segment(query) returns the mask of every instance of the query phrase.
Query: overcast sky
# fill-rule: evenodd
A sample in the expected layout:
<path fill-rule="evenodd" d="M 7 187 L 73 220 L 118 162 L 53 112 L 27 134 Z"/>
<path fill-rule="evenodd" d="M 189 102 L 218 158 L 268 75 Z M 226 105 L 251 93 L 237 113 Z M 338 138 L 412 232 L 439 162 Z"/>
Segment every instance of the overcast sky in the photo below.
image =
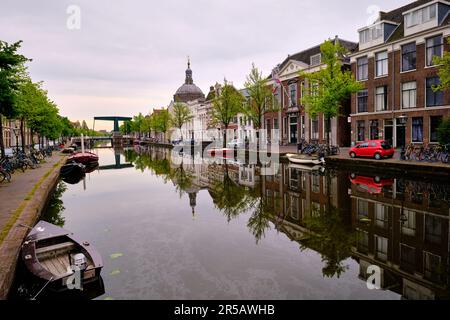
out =
<path fill-rule="evenodd" d="M 21 53 L 34 60 L 28 65 L 33 81 L 43 81 L 51 99 L 59 105 L 62 114 L 73 120 L 86 120 L 90 123 L 95 115 L 114 115 L 131 116 L 140 112 L 147 113 L 152 109 L 168 105 L 176 89 L 183 83 L 187 56 L 191 57 L 194 82 L 206 93 L 214 82 L 223 82 L 224 76 L 238 87 L 242 86 L 253 62 L 266 74 L 290 54 L 309 48 L 337 35 L 341 38 L 354 41 L 358 40 L 357 29 L 366 25 L 373 15 L 374 8 L 387 11 L 411 2 L 411 0 L 340 0 L 167 0 L 154 1 L 150 0 L 37 0 L 0 0 L 0 39 L 9 42 L 23 40 Z M 80 7 L 80 29 L 67 28 L 68 19 L 72 28 L 77 26 L 75 16 L 66 12 L 70 4 Z M 111 129 L 113 125 L 97 123 L 96 127 Z"/>

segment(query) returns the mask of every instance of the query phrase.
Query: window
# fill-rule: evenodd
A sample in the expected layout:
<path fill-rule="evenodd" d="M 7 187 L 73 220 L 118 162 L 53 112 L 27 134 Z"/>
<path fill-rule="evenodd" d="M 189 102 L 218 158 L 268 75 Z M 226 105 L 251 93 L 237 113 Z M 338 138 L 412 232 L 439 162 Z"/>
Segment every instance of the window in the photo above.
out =
<path fill-rule="evenodd" d="M 385 206 L 385 205 L 378 203 L 376 203 L 375 206 L 375 222 L 377 226 L 382 228 L 386 228 L 388 224 L 388 207 Z"/>
<path fill-rule="evenodd" d="M 401 223 L 402 229 L 402 234 L 411 236 L 415 236 L 416 226 L 416 213 L 413 211 L 409 211 L 411 210 L 404 209 L 402 216 L 402 225 Z"/>
<path fill-rule="evenodd" d="M 319 84 L 317 82 L 313 82 L 310 87 L 310 92 L 311 96 L 316 96 L 318 93 L 319 88 Z"/>
<path fill-rule="evenodd" d="M 357 80 L 361 81 L 363 80 L 367 80 L 368 78 L 368 58 L 366 57 L 362 57 L 357 60 Z"/>
<path fill-rule="evenodd" d="M 358 141 L 364 141 L 365 139 L 365 121 L 358 121 L 357 124 L 357 137 Z"/>
<path fill-rule="evenodd" d="M 439 90 L 435 92 L 433 88 L 441 84 L 439 77 L 435 76 L 436 77 L 431 77 L 426 79 L 426 106 L 429 107 L 440 106 L 444 104 L 444 92 L 440 90 Z"/>
<path fill-rule="evenodd" d="M 311 66 L 316 66 L 321 64 L 321 54 L 316 54 L 318 55 L 311 56 L 310 61 L 311 62 Z"/>
<path fill-rule="evenodd" d="M 273 125 L 274 127 L 274 129 L 279 129 L 278 122 L 278 118 L 276 118 L 272 121 L 274 121 Z"/>
<path fill-rule="evenodd" d="M 362 231 L 363 230 L 358 230 L 357 237 L 357 248 L 359 252 L 363 253 L 367 253 L 369 248 L 369 237 L 368 232 Z"/>
<path fill-rule="evenodd" d="M 416 82 L 409 82 L 407 83 L 403 83 L 402 86 L 402 108 L 404 109 L 411 108 L 415 108 L 416 106 Z"/>
<path fill-rule="evenodd" d="M 442 219 L 438 217 L 426 214 L 425 219 L 425 238 L 426 242 L 434 244 L 439 244 L 441 243 L 442 233 Z"/>
<path fill-rule="evenodd" d="M 426 40 L 426 65 L 429 66 L 433 66 L 434 64 L 433 59 L 435 56 L 440 57 L 442 57 L 443 47 L 443 39 L 442 35 L 438 35 L 440 36 L 433 37 Z"/>
<path fill-rule="evenodd" d="M 359 199 L 357 200 L 358 206 L 358 217 L 359 219 L 363 218 L 367 218 L 368 216 L 369 211 L 368 210 L 368 202 L 364 200 Z"/>
<path fill-rule="evenodd" d="M 370 29 L 367 29 L 360 32 L 360 43 L 364 44 L 371 41 L 371 33 Z"/>
<path fill-rule="evenodd" d="M 402 46 L 402 70 L 403 72 L 412 70 L 416 69 L 416 45 L 415 43 L 412 43 Z"/>
<path fill-rule="evenodd" d="M 442 120 L 442 116 L 431 116 L 430 119 L 430 142 L 438 142 L 438 136 L 437 129 L 439 126 Z"/>
<path fill-rule="evenodd" d="M 387 90 L 387 86 L 380 86 L 382 87 L 377 87 L 376 89 L 375 96 L 376 94 L 375 101 L 375 105 L 376 111 L 386 111 L 388 106 L 388 99 Z"/>
<path fill-rule="evenodd" d="M 313 118 L 315 119 L 311 119 L 311 139 L 314 140 L 318 140 L 319 138 L 319 122 L 317 118 Z"/>
<path fill-rule="evenodd" d="M 296 106 L 297 102 L 297 84 L 294 83 L 289 86 L 290 94 L 290 105 L 292 106 Z"/>
<path fill-rule="evenodd" d="M 385 52 L 376 53 L 375 57 L 376 65 L 376 76 L 379 77 L 383 76 L 388 75 L 388 53 L 387 51 L 383 51 Z"/>
<path fill-rule="evenodd" d="M 300 85 L 300 99 L 303 99 L 304 95 L 305 86 L 305 82 L 303 80 Z"/>
<path fill-rule="evenodd" d="M 441 280 L 441 276 L 443 272 L 443 268 L 440 256 L 428 252 L 424 252 L 424 274 L 426 279 L 437 282 Z"/>
<path fill-rule="evenodd" d="M 379 131 L 378 127 L 379 123 L 378 120 L 371 120 L 370 123 L 370 139 L 373 140 L 378 140 L 379 136 Z"/>
<path fill-rule="evenodd" d="M 428 22 L 436 18 L 436 5 L 432 5 L 409 13 L 405 16 L 405 23 L 407 28 L 410 28 L 420 24 Z"/>
<path fill-rule="evenodd" d="M 416 118 L 412 118 L 412 142 L 423 142 L 423 118 L 421 117 L 414 117 Z"/>
<path fill-rule="evenodd" d="M 316 193 L 320 193 L 320 181 L 321 176 L 319 175 L 311 175 L 312 181 L 312 189 L 311 187 L 312 192 Z"/>
<path fill-rule="evenodd" d="M 400 265 L 402 269 L 408 272 L 414 272 L 415 270 L 415 259 L 416 261 L 415 254 L 416 256 L 415 248 L 402 244 L 400 246 L 400 261 L 401 261 Z"/>
<path fill-rule="evenodd" d="M 368 110 L 368 91 L 369 90 L 365 89 L 360 91 L 357 93 L 357 101 L 358 113 L 367 112 Z"/>
<path fill-rule="evenodd" d="M 381 260 L 384 261 L 388 260 L 387 259 L 388 249 L 388 239 L 383 237 L 377 236 L 375 236 L 376 252 L 376 257 Z"/>

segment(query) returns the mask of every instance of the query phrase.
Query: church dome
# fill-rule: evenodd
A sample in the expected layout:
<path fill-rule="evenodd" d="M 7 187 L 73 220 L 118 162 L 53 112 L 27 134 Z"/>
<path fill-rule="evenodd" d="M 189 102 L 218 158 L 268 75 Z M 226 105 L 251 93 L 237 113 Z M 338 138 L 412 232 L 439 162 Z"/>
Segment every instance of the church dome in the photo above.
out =
<path fill-rule="evenodd" d="M 177 102 L 182 102 L 186 103 L 186 102 L 205 98 L 204 94 L 203 94 L 202 90 L 193 83 L 192 72 L 190 68 L 190 61 L 188 61 L 188 67 L 186 71 L 186 75 L 185 82 L 180 88 L 178 88 L 174 96 L 174 101 Z"/>

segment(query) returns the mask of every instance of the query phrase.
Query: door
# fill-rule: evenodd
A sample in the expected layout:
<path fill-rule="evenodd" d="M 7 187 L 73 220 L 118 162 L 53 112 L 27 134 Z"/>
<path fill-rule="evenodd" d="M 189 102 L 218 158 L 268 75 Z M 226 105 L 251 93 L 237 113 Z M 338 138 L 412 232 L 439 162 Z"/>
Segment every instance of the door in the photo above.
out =
<path fill-rule="evenodd" d="M 290 143 L 292 144 L 296 144 L 298 140 L 298 134 L 297 121 L 297 117 L 291 117 L 289 118 L 290 120 Z"/>
<path fill-rule="evenodd" d="M 399 148 L 404 147 L 406 143 L 405 142 L 406 132 L 406 128 L 404 125 L 398 126 L 400 125 L 397 125 L 396 130 L 396 147 Z"/>
<path fill-rule="evenodd" d="M 384 131 L 384 139 L 389 142 L 390 145 L 393 145 L 393 127 L 391 126 L 385 126 Z"/>

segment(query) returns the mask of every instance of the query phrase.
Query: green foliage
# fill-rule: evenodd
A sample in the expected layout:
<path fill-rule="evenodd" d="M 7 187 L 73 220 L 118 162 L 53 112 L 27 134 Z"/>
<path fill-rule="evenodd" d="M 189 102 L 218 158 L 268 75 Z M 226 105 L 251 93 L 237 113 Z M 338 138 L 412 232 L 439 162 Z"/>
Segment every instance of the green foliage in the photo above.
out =
<path fill-rule="evenodd" d="M 170 124 L 175 127 L 179 129 L 181 134 L 181 139 L 183 139 L 181 131 L 182 126 L 186 123 L 192 120 L 194 116 L 191 113 L 190 109 L 185 104 L 177 102 L 174 103 L 172 113 L 170 116 Z"/>
<path fill-rule="evenodd" d="M 339 115 L 342 102 L 350 98 L 351 94 L 363 89 L 363 85 L 355 80 L 350 70 L 342 70 L 342 60 L 346 53 L 346 49 L 341 46 L 338 42 L 334 43 L 329 39 L 321 45 L 322 63 L 327 66 L 314 73 L 300 72 L 300 76 L 304 77 L 310 85 L 310 90 L 305 90 L 302 101 L 305 106 L 307 113 L 314 118 L 319 114 L 323 114 L 329 125 L 329 120 Z M 329 134 L 326 141 L 329 145 Z"/>
<path fill-rule="evenodd" d="M 31 60 L 17 53 L 17 52 L 21 45 L 21 41 L 19 41 L 10 45 L 6 42 L 0 40 L 0 114 L 7 117 L 12 117 L 16 115 L 16 109 L 15 111 L 18 88 L 21 79 L 17 75 L 20 69 L 24 63 Z"/>
<path fill-rule="evenodd" d="M 309 217 L 304 219 L 305 225 L 310 231 L 310 237 L 305 241 L 301 243 L 301 250 L 312 249 L 319 252 L 325 265 L 322 271 L 325 277 L 338 277 L 348 269 L 348 266 L 344 265 L 343 261 L 350 257 L 352 252 L 352 247 L 356 241 L 356 237 L 350 225 L 346 224 L 344 220 L 343 213 L 338 209 L 329 206 L 325 213 L 317 213 L 313 214 Z"/>
<path fill-rule="evenodd" d="M 437 130 L 438 132 L 438 141 L 441 143 L 439 144 L 445 145 L 450 144 L 450 117 L 442 121 Z"/>
<path fill-rule="evenodd" d="M 210 112 L 212 124 L 218 124 L 223 125 L 227 130 L 229 125 L 232 120 L 242 109 L 242 105 L 245 99 L 233 86 L 225 82 L 218 96 L 214 98 L 212 108 Z M 228 131 L 224 130 L 224 138 L 223 142 L 225 147 L 227 139 L 227 132 Z"/>
<path fill-rule="evenodd" d="M 244 114 L 253 122 L 255 128 L 260 129 L 262 126 L 262 122 L 263 116 L 267 113 L 271 112 L 275 112 L 278 110 L 278 106 L 274 105 L 272 91 L 268 84 L 268 80 L 264 78 L 262 74 L 254 64 L 252 64 L 252 68 L 248 76 L 244 85 L 248 92 L 250 97 L 250 101 L 246 104 L 243 110 Z"/>
<path fill-rule="evenodd" d="M 153 114 L 150 119 L 151 119 L 151 129 L 157 132 L 165 133 L 168 131 L 170 124 L 170 114 L 168 110 L 162 110 L 158 112 Z"/>
<path fill-rule="evenodd" d="M 442 57 L 437 57 L 436 55 L 433 59 L 434 64 L 439 66 L 438 76 L 439 76 L 441 84 L 438 86 L 433 87 L 434 92 L 435 91 L 444 91 L 450 89 L 450 52 L 445 51 Z M 450 39 L 448 39 L 448 43 L 450 44 Z"/>

